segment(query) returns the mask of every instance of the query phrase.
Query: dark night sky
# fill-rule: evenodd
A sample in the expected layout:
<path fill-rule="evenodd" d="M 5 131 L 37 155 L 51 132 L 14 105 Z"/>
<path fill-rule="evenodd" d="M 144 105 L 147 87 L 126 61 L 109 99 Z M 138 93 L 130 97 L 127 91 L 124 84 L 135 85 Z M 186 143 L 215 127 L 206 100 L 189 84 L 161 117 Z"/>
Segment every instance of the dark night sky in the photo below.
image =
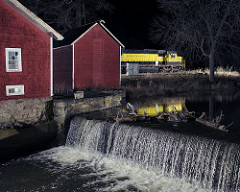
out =
<path fill-rule="evenodd" d="M 156 9 L 157 5 L 156 0 L 105 0 L 115 7 L 112 11 L 112 14 L 107 13 L 107 14 L 100 16 L 99 14 L 99 19 L 102 19 L 106 21 L 106 27 L 124 44 L 127 49 L 148 49 L 155 48 L 159 47 L 155 45 L 149 40 L 149 34 L 150 26 L 156 13 Z M 18 0 L 24 4 L 28 7 L 28 1 L 22 0 Z"/>
<path fill-rule="evenodd" d="M 155 13 L 156 7 L 156 1 L 154 0 L 110 0 L 108 1 L 115 5 L 115 10 L 114 8 L 113 14 L 103 19 L 107 22 L 105 24 L 110 31 L 125 45 L 127 49 L 144 49 L 156 48 L 149 39 L 149 28 Z"/>

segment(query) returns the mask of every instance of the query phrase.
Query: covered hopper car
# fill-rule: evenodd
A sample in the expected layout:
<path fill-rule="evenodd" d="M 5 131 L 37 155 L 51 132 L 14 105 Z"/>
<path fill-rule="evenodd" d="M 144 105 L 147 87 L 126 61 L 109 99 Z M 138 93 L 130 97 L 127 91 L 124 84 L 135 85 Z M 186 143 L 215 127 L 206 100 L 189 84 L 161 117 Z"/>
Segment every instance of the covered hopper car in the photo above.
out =
<path fill-rule="evenodd" d="M 139 66 L 139 72 L 150 72 L 171 71 L 176 71 L 185 69 L 185 60 L 174 51 L 156 50 L 127 50 L 123 49 L 121 55 L 121 68 L 123 73 L 125 73 L 127 68 L 128 64 L 138 64 Z"/>

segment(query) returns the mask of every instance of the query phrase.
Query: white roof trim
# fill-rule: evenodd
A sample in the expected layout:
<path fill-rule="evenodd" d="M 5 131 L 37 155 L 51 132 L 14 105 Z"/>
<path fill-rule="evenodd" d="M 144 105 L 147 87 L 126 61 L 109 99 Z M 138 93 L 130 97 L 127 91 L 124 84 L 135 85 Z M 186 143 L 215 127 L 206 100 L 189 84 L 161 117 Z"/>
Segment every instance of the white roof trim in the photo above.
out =
<path fill-rule="evenodd" d="M 53 48 L 53 50 L 55 50 L 61 48 L 72 46 L 71 43 L 70 45 L 66 45 L 58 47 Z"/>
<path fill-rule="evenodd" d="M 112 36 L 113 40 L 114 38 L 115 40 L 120 46 L 124 48 L 125 46 L 112 34 L 102 23 L 102 22 L 99 23 L 107 32 L 108 33 Z"/>
<path fill-rule="evenodd" d="M 122 47 L 124 48 L 125 46 L 111 33 L 102 23 L 103 22 L 97 23 L 96 23 L 93 25 L 86 31 L 81 35 L 74 41 L 70 44 L 73 45 L 74 44 L 79 40 L 87 33 L 93 28 L 97 25 L 99 24 L 115 41 Z"/>
<path fill-rule="evenodd" d="M 99 23 L 96 23 L 93 25 L 86 31 L 81 35 L 74 41 L 70 44 L 72 45 L 74 44 L 79 40 L 87 33 L 89 32 L 87 31 L 89 31 Z"/>
<path fill-rule="evenodd" d="M 57 32 L 42 20 L 28 9 L 16 0 L 2 0 L 6 3 L 11 7 L 18 12 L 27 19 L 44 32 L 48 34 L 49 36 L 53 36 L 54 39 L 58 40 L 62 40 L 65 38 L 62 35 Z"/>

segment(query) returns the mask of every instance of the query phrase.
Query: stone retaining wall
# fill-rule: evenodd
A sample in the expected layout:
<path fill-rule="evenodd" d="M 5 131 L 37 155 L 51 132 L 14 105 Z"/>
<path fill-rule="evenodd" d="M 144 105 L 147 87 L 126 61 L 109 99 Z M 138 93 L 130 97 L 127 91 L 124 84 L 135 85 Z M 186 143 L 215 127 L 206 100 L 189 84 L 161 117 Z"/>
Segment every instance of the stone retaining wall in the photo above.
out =
<path fill-rule="evenodd" d="M 6 100 L 0 101 L 0 129 L 7 128 L 12 128 L 16 126 L 21 126 L 33 124 L 42 121 L 44 121 L 50 118 L 51 114 L 51 104 L 52 100 L 51 96 L 46 98 L 25 99 L 11 100 Z"/>
<path fill-rule="evenodd" d="M 121 105 L 122 95 L 113 95 L 109 96 L 101 97 L 90 98 L 86 98 L 78 100 L 70 99 L 64 99 L 54 100 L 54 108 L 53 106 L 54 120 L 58 122 L 56 123 L 63 124 L 67 118 L 81 113 L 97 111 L 119 106 Z"/>
<path fill-rule="evenodd" d="M 0 129 L 11 128 L 18 126 L 32 125 L 41 122 L 54 119 L 59 125 L 60 128 L 64 124 L 66 119 L 71 116 L 82 113 L 86 112 L 90 112 L 115 107 L 121 105 L 121 101 L 124 96 L 125 98 L 125 92 L 121 90 L 122 91 L 109 92 L 109 96 L 96 97 L 92 98 L 84 98 L 76 100 L 72 98 L 73 99 L 54 99 L 54 100 L 50 97 L 46 98 L 24 99 L 12 100 L 8 100 L 0 101 Z"/>

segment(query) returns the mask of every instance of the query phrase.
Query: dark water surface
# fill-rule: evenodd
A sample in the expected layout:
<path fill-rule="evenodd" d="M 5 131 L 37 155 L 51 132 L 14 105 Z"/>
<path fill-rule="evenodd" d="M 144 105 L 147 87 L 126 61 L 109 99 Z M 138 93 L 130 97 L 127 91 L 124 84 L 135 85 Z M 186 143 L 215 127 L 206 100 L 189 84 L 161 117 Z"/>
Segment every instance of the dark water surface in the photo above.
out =
<path fill-rule="evenodd" d="M 42 150 L 47 149 L 54 144 L 58 134 L 58 129 L 55 122 L 45 122 L 33 126 L 17 127 L 13 129 L 0 130 L 0 164 L 14 158 L 25 156 L 37 151 L 41 151 Z"/>
<path fill-rule="evenodd" d="M 179 123 L 162 121 L 161 123 L 147 122 L 144 123 L 140 122 L 128 123 L 131 124 L 140 125 L 145 127 L 149 127 L 164 130 L 168 130 L 182 133 L 187 134 L 207 137 L 217 139 L 223 140 L 236 143 L 240 143 L 240 97 L 222 96 L 208 96 L 199 98 L 191 97 L 155 97 L 139 99 L 133 99 L 129 101 L 124 102 L 122 109 L 124 112 L 128 107 L 128 102 L 132 105 L 137 113 L 141 115 L 146 114 L 153 116 L 159 113 L 171 112 L 172 110 L 183 111 L 185 106 L 189 112 L 195 111 L 195 116 L 198 117 L 205 111 L 207 117 L 214 119 L 222 113 L 223 113 L 221 124 L 226 126 L 230 125 L 227 133 L 205 126 L 199 123 L 194 121 L 190 121 L 186 123 L 180 122 Z M 84 114 L 83 116 L 89 119 L 100 119 L 98 120 L 110 119 L 114 116 L 115 118 L 119 113 L 119 109 L 113 109 L 100 112 L 90 113 L 92 114 Z"/>
<path fill-rule="evenodd" d="M 118 108 L 100 113 L 85 114 L 86 119 L 102 119 L 100 120 L 86 120 L 79 117 L 74 117 L 71 123 L 67 138 L 66 145 L 58 146 L 21 158 L 10 160 L 2 165 L 0 169 L 0 191 L 52 191 L 56 192 L 75 191 L 147 191 L 154 192 L 161 191 L 165 192 L 184 191 L 240 191 L 240 99 L 228 97 L 182 98 L 173 97 L 169 98 L 152 98 L 147 100 L 129 101 L 139 113 L 148 112 L 152 115 L 156 113 L 167 112 L 173 109 L 181 110 L 185 105 L 189 111 L 195 111 L 197 115 L 205 111 L 207 115 L 213 118 L 223 112 L 224 116 L 223 124 L 227 125 L 233 122 L 227 133 L 212 129 L 195 122 L 179 123 L 163 121 L 159 123 L 153 122 L 119 124 L 103 121 L 117 115 L 119 110 L 124 110 L 128 107 L 123 105 L 123 109 Z M 7 138 L 0 139 L 3 145 Z"/>

